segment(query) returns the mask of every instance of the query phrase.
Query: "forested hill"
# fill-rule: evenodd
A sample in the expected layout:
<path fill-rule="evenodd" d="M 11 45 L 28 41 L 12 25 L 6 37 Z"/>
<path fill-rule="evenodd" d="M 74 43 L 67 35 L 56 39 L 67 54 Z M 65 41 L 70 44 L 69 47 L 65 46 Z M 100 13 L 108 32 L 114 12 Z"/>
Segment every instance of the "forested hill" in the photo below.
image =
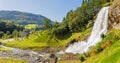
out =
<path fill-rule="evenodd" d="M 38 15 L 30 13 L 17 11 L 0 11 L 0 20 L 7 20 L 14 21 L 14 23 L 24 25 L 33 23 L 31 24 L 43 24 L 43 22 L 46 17 L 42 16 L 43 15 Z"/>

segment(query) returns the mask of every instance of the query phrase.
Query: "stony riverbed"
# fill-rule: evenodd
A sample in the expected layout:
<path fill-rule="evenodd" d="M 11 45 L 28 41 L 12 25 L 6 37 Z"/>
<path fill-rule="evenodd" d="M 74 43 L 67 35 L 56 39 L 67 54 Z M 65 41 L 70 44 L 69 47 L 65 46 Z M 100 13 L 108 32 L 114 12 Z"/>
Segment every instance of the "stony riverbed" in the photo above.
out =
<path fill-rule="evenodd" d="M 58 60 L 57 56 L 56 56 L 53 54 L 44 53 L 40 53 L 33 51 L 27 50 L 23 50 L 15 48 L 8 47 L 1 45 L 0 47 L 5 48 L 7 48 L 11 50 L 12 51 L 6 52 L 4 51 L 0 53 L 0 57 L 5 58 L 12 58 L 24 60 L 28 62 L 29 63 L 53 63 L 57 62 L 57 58 Z"/>

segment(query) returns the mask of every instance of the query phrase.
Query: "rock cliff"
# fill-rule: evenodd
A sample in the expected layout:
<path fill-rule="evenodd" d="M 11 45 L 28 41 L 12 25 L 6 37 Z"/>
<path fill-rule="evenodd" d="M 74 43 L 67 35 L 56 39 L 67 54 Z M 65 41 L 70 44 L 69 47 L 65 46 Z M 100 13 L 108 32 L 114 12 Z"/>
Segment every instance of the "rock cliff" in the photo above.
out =
<path fill-rule="evenodd" d="M 114 28 L 120 29 L 120 0 L 114 0 L 114 1 L 110 7 L 109 12 L 109 29 Z"/>

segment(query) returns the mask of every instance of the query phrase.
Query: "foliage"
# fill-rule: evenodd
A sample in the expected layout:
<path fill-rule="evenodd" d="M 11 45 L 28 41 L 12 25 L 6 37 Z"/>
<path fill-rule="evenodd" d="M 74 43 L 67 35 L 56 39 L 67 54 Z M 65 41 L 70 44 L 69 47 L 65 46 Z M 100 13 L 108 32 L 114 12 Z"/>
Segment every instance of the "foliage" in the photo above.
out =
<path fill-rule="evenodd" d="M 51 20 L 50 20 L 46 18 L 44 21 L 44 29 L 51 29 L 52 25 L 51 24 Z"/>
<path fill-rule="evenodd" d="M 112 4 L 112 2 L 109 2 L 102 5 L 104 7 L 108 6 Z"/>
<path fill-rule="evenodd" d="M 52 25 L 53 28 L 55 28 L 59 27 L 60 23 L 59 25 L 59 22 L 55 21 Z"/>
<path fill-rule="evenodd" d="M 13 38 L 18 38 L 19 35 L 17 30 L 14 30 L 12 33 Z"/>
<path fill-rule="evenodd" d="M 20 30 L 22 32 L 24 29 L 24 27 L 20 25 L 13 23 L 12 21 L 6 22 L 3 20 L 1 21 L 0 22 L 0 38 L 6 39 L 13 38 L 13 35 L 12 34 L 14 31 L 15 30 L 19 32 Z M 17 34 L 19 34 L 18 32 Z M 15 38 L 15 37 L 14 36 L 14 38 Z"/>
<path fill-rule="evenodd" d="M 4 32 L 0 31 L 0 36 L 1 38 L 4 34 Z"/>
<path fill-rule="evenodd" d="M 10 37 L 11 36 L 5 33 L 2 37 L 2 39 L 9 39 Z"/>
<path fill-rule="evenodd" d="M 86 26 L 87 29 L 91 27 L 93 27 L 93 22 L 91 21 L 90 20 Z"/>
<path fill-rule="evenodd" d="M 102 51 L 104 49 L 100 46 L 98 46 L 96 47 L 97 53 L 98 53 Z"/>
<path fill-rule="evenodd" d="M 23 26 L 22 26 L 15 24 L 12 22 L 11 21 L 9 22 L 0 21 L 0 31 L 5 32 L 5 34 L 8 30 L 11 34 L 14 30 L 15 29 L 19 31 L 24 29 Z"/>
<path fill-rule="evenodd" d="M 103 4 L 108 3 L 111 1 L 109 0 L 83 0 L 81 7 L 79 7 L 75 10 L 70 10 L 67 14 L 65 18 L 64 17 L 61 24 L 56 27 L 55 26 L 52 30 L 52 33 L 56 36 L 61 36 L 59 35 L 64 36 L 66 34 L 77 32 L 81 32 L 90 27 L 93 25 L 93 20 L 96 18 L 94 18 L 102 7 Z"/>
<path fill-rule="evenodd" d="M 101 34 L 101 38 L 104 39 L 105 35 L 103 34 Z"/>
<path fill-rule="evenodd" d="M 79 58 L 82 63 L 85 59 L 83 55 L 79 55 Z"/>

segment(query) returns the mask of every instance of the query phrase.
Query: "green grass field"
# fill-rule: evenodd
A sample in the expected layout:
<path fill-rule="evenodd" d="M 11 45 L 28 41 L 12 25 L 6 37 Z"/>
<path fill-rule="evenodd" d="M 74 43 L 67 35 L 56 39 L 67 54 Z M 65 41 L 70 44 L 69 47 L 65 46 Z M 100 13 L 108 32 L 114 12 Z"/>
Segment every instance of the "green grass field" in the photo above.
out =
<path fill-rule="evenodd" d="M 25 26 L 25 29 L 34 29 L 39 25 L 35 24 L 29 24 Z"/>

